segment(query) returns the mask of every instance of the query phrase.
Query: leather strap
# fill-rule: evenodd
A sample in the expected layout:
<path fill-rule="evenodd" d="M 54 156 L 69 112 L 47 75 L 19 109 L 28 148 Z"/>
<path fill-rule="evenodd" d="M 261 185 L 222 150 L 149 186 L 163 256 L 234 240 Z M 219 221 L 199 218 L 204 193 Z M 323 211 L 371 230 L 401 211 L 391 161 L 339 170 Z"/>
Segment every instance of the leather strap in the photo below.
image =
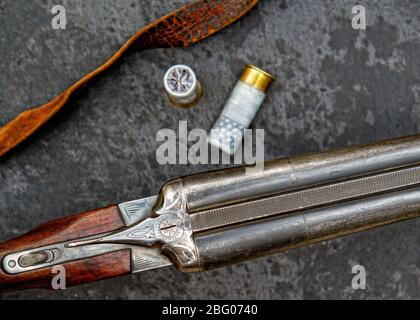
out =
<path fill-rule="evenodd" d="M 66 105 L 72 95 L 78 90 L 111 67 L 131 48 L 143 50 L 157 48 L 187 47 L 219 31 L 241 17 L 257 4 L 260 0 L 202 0 L 184 6 L 172 13 L 141 29 L 130 38 L 111 58 L 98 68 L 78 81 L 51 101 L 41 106 L 26 111 L 0 129 L 0 158 L 30 136 Z"/>

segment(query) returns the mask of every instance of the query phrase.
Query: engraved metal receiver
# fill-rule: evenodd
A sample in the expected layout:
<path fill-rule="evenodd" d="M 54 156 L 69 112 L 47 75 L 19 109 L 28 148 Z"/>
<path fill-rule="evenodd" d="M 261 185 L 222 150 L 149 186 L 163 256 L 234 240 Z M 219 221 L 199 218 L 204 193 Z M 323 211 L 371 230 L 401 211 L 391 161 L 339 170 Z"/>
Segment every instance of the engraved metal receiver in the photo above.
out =
<path fill-rule="evenodd" d="M 420 216 L 420 135 L 373 144 L 266 162 L 263 171 L 247 171 L 245 166 L 193 175 L 173 180 L 164 185 L 158 197 L 152 197 L 121 204 L 119 209 L 127 226 L 119 230 L 9 254 L 2 259 L 2 269 L 9 275 L 20 274 L 54 265 L 125 249 L 131 249 L 131 273 L 172 265 L 182 271 L 189 272 L 203 271 L 310 244 Z"/>
<path fill-rule="evenodd" d="M 107 253 L 118 251 L 125 248 L 131 249 L 132 271 L 134 273 L 171 265 L 173 264 L 166 257 L 162 255 L 159 249 L 140 246 L 134 246 L 119 244 L 103 244 L 75 247 L 71 247 L 68 241 L 33 249 L 10 254 L 4 257 L 2 261 L 2 267 L 5 272 L 9 274 L 18 274 L 78 260 L 96 256 Z M 127 227 L 152 216 L 152 208 L 155 204 L 157 200 L 158 196 L 154 196 L 120 204 L 119 209 Z M 97 236 L 84 238 L 84 242 Z"/>

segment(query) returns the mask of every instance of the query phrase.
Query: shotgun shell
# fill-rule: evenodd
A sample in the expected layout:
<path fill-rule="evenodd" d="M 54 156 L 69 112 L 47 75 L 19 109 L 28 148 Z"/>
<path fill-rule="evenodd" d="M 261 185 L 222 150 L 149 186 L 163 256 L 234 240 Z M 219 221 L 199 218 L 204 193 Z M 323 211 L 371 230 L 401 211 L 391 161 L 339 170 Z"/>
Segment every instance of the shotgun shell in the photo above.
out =
<path fill-rule="evenodd" d="M 274 77 L 262 70 L 252 65 L 248 65 L 245 69 L 240 79 L 236 85 L 230 97 L 225 105 L 221 114 L 213 127 L 208 139 L 209 143 L 226 153 L 232 155 L 236 152 L 243 139 L 245 129 L 249 128 L 250 125 L 261 106 L 265 98 L 269 86 L 274 81 Z"/>
<path fill-rule="evenodd" d="M 201 85 L 196 76 L 194 72 L 190 67 L 183 65 L 174 65 L 167 71 L 164 77 L 164 86 L 170 101 L 176 106 L 180 108 L 188 108 L 194 106 L 200 99 L 202 95 L 202 89 Z"/>

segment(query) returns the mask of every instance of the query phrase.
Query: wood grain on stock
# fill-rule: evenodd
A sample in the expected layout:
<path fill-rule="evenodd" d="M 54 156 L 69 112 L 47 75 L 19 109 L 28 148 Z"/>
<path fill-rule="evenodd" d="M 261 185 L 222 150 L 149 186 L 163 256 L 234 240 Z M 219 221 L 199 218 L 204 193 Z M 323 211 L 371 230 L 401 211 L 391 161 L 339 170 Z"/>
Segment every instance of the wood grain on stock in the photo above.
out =
<path fill-rule="evenodd" d="M 141 29 L 135 34 L 104 64 L 74 84 L 51 101 L 39 107 L 24 112 L 0 129 L 0 157 L 18 145 L 31 135 L 52 117 L 66 104 L 73 93 L 101 74 L 113 65 L 134 45 L 139 49 L 165 48 L 176 47 L 186 47 L 211 35 L 227 26 L 241 17 L 260 1 L 258 0 L 202 0 L 187 5 L 172 13 Z"/>
<path fill-rule="evenodd" d="M 117 206 L 110 207 L 96 210 L 60 219 L 41 225 L 23 236 L 5 242 L 0 245 L 0 260 L 9 253 L 30 249 L 47 245 L 76 239 L 101 233 L 107 232 L 121 228 L 125 226 Z M 130 257 L 130 250 L 124 250 L 68 263 L 63 265 L 66 271 L 66 283 L 67 287 L 127 274 L 131 272 Z M 11 275 L 6 274 L 0 269 L 0 291 L 10 291 L 37 288 L 51 289 L 51 282 L 54 275 L 51 268 L 44 268 L 39 270 L 26 272 L 21 274 Z"/>

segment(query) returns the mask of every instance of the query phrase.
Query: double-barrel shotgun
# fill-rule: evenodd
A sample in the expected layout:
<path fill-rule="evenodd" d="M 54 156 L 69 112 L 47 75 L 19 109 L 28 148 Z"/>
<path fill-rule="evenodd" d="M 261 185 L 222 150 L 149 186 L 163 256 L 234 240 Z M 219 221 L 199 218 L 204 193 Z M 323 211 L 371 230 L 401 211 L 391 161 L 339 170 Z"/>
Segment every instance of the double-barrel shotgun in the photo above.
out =
<path fill-rule="evenodd" d="M 420 135 L 376 143 L 266 162 L 263 171 L 237 167 L 187 176 L 167 182 L 158 195 L 72 216 L 42 225 L 25 235 L 0 245 L 0 291 L 34 288 L 51 288 L 54 266 L 62 266 L 66 272 L 66 283 L 68 287 L 93 281 L 172 265 L 181 271 L 194 272 L 209 270 L 311 244 L 417 217 L 420 215 Z"/>

